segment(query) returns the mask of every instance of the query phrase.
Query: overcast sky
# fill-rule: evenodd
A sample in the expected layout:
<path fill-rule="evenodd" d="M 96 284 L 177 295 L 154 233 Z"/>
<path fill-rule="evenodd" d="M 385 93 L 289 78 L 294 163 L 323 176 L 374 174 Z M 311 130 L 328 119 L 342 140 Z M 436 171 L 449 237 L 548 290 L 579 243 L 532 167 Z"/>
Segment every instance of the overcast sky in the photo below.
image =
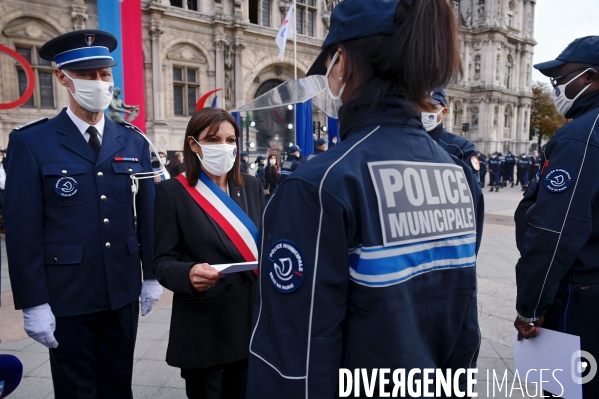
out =
<path fill-rule="evenodd" d="M 594 35 L 599 35 L 599 0 L 537 0 L 536 4 L 534 36 L 537 43 L 534 49 L 534 56 L 533 63 L 537 63 L 555 59 L 559 54 L 570 42 L 579 37 Z M 547 78 L 534 69 L 533 80 L 548 82 Z"/>

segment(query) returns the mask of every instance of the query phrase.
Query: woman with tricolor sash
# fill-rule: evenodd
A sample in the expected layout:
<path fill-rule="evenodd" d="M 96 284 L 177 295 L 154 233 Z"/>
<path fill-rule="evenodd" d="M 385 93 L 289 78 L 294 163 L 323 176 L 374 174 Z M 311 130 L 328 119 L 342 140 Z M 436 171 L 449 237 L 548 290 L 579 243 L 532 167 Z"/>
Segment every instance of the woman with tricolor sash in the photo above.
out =
<path fill-rule="evenodd" d="M 188 124 L 184 146 L 184 174 L 157 185 L 155 205 L 155 256 L 153 266 L 158 280 L 165 287 L 174 292 L 168 349 L 166 361 L 171 366 L 181 368 L 181 376 L 186 380 L 186 390 L 188 398 L 244 398 L 247 375 L 247 359 L 252 320 L 251 314 L 256 276 L 252 270 L 228 274 L 219 273 L 212 265 L 257 261 L 258 226 L 264 203 L 264 193 L 259 179 L 240 172 L 239 143 L 240 131 L 235 119 L 223 109 L 209 108 L 197 112 Z"/>

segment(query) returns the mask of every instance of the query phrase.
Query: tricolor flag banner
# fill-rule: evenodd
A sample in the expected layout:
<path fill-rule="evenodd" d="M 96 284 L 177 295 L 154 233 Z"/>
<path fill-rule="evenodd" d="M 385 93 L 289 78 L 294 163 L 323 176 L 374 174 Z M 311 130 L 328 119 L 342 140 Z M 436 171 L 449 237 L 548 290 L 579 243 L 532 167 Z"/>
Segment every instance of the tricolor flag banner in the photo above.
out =
<path fill-rule="evenodd" d="M 112 68 L 113 72 L 114 85 L 121 89 L 121 98 L 126 104 L 139 106 L 139 113 L 137 117 L 132 123 L 144 132 L 146 131 L 144 72 L 142 41 L 142 29 L 141 0 L 102 0 L 97 2 L 98 8 L 99 29 L 110 32 L 118 39 L 118 48 L 110 54 L 118 65 Z"/>
<path fill-rule="evenodd" d="M 293 14 L 294 8 L 293 4 L 292 4 L 278 33 L 275 41 L 277 45 L 280 50 L 279 57 L 282 62 L 284 58 L 285 48 L 287 39 L 293 39 L 294 35 L 292 27 Z"/>

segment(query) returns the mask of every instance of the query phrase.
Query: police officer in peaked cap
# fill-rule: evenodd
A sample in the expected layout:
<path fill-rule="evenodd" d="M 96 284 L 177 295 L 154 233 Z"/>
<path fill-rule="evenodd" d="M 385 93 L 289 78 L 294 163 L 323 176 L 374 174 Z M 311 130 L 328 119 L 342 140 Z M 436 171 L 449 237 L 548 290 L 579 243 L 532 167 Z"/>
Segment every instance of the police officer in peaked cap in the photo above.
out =
<path fill-rule="evenodd" d="M 590 371 L 595 372 L 599 355 L 599 319 L 595 316 L 599 299 L 599 257 L 597 252 L 599 240 L 599 182 L 596 175 L 599 168 L 599 49 L 599 36 L 587 36 L 575 40 L 554 60 L 534 65 L 536 69 L 549 78 L 553 89 L 552 98 L 558 112 L 572 121 L 558 130 L 545 146 L 545 160 L 538 175 L 531 183 L 516 211 L 516 239 L 520 255 L 516 268 L 517 293 L 515 326 L 519 333 L 519 339 L 534 337 L 542 333 L 540 327 L 579 336 L 582 350 L 591 354 L 582 356 L 590 364 L 582 378 Z M 599 398 L 599 378 L 596 377 L 583 384 L 583 398 Z"/>
<path fill-rule="evenodd" d="M 30 337 L 48 347 L 54 388 L 55 398 L 130 398 L 133 358 L 141 293 L 142 315 L 147 314 L 163 292 L 152 271 L 154 186 L 151 178 L 140 180 L 135 196 L 132 189 L 133 177 L 152 171 L 148 144 L 134 125 L 115 123 L 105 117 L 103 112 L 109 105 L 114 87 L 111 67 L 116 65 L 110 53 L 118 46 L 114 35 L 98 30 L 81 30 L 67 33 L 51 40 L 40 48 L 40 58 L 56 63 L 55 78 L 69 92 L 69 106 L 52 119 L 44 118 L 15 129 L 9 137 L 5 213 L 6 243 L 15 307 L 23 310 L 25 330 Z"/>

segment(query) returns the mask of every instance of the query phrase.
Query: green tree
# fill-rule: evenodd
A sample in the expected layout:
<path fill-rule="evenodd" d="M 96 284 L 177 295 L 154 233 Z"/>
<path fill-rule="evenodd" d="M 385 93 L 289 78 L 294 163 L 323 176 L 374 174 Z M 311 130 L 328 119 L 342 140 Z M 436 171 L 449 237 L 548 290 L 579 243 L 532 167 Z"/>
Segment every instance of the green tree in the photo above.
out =
<path fill-rule="evenodd" d="M 538 148 L 540 149 L 542 140 L 551 138 L 557 130 L 566 123 L 566 119 L 558 113 L 551 99 L 551 88 L 548 84 L 539 82 L 534 82 L 532 87 L 533 93 L 529 139 L 533 139 L 533 137 L 537 137 Z"/>

